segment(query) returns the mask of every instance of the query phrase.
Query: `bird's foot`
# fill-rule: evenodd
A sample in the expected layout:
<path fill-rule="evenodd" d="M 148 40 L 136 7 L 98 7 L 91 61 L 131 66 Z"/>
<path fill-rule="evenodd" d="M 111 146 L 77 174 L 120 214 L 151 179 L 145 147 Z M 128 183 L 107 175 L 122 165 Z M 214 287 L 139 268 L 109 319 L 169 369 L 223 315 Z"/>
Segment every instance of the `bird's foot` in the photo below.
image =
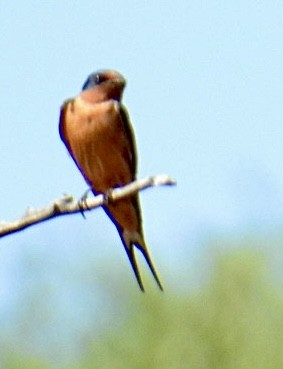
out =
<path fill-rule="evenodd" d="M 103 199 L 104 205 L 107 205 L 111 203 L 112 201 L 113 203 L 113 199 L 112 194 L 113 190 L 111 189 L 107 190 L 103 195 Z"/>
<path fill-rule="evenodd" d="M 81 214 L 84 219 L 86 219 L 85 213 L 83 212 L 87 209 L 88 210 L 90 210 L 87 205 L 87 200 L 89 193 L 93 190 L 90 188 L 88 188 L 81 197 L 78 202 L 79 207 Z"/>

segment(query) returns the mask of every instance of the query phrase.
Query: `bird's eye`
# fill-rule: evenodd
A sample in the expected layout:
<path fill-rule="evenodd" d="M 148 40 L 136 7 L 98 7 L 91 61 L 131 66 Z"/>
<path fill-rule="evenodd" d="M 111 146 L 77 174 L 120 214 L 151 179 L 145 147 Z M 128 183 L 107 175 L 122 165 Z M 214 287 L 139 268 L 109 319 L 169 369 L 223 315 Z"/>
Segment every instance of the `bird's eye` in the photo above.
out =
<path fill-rule="evenodd" d="M 101 79 L 101 75 L 100 74 L 96 74 L 95 77 L 95 83 L 98 84 L 102 82 Z"/>

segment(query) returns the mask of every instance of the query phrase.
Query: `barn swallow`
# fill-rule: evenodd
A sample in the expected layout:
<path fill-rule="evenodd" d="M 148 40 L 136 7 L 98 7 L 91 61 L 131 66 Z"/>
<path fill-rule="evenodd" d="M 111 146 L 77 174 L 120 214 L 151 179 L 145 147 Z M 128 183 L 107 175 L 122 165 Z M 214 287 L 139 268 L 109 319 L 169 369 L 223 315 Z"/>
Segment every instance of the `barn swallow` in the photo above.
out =
<path fill-rule="evenodd" d="M 81 92 L 77 97 L 67 100 L 61 107 L 59 127 L 60 136 L 81 173 L 95 195 L 100 194 L 107 195 L 111 189 L 126 185 L 136 179 L 137 165 L 137 156 L 135 138 L 127 110 L 121 101 L 126 82 L 123 76 L 115 71 L 105 70 L 90 74 L 83 86 Z M 134 245 L 141 251 L 160 289 L 164 290 L 162 286 L 152 261 L 144 239 L 141 212 L 138 193 L 130 197 L 114 202 L 109 201 L 103 208 L 116 227 L 141 290 L 144 292 L 144 288 L 134 253 Z"/>

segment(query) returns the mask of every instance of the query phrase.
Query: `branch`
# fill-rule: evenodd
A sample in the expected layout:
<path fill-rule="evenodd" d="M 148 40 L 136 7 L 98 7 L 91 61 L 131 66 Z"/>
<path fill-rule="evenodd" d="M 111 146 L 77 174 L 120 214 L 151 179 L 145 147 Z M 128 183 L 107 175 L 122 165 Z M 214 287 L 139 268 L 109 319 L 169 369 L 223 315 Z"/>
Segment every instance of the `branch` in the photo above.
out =
<path fill-rule="evenodd" d="M 112 202 L 131 196 L 139 191 L 155 186 L 168 185 L 174 185 L 177 183 L 167 175 L 159 175 L 135 181 L 123 187 L 112 189 L 106 197 L 103 195 L 98 195 L 93 198 L 87 198 L 83 201 L 81 200 L 76 200 L 72 195 L 65 195 L 43 208 L 39 209 L 35 209 L 29 208 L 22 218 L 18 220 L 7 222 L 4 221 L 0 222 L 0 238 L 19 231 L 31 226 L 59 216 L 71 214 L 80 213 L 94 209 L 106 204 L 108 200 Z"/>

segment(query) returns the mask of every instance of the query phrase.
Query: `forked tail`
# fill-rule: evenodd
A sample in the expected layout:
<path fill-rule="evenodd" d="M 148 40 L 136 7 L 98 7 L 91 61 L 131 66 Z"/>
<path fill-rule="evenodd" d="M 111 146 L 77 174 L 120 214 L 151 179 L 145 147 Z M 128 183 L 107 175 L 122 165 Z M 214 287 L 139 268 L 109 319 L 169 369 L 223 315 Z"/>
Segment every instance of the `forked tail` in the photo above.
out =
<path fill-rule="evenodd" d="M 152 262 L 144 240 L 138 233 L 133 236 L 130 232 L 124 231 L 120 235 L 122 241 L 130 262 L 141 291 L 145 291 L 141 277 L 136 260 L 134 251 L 134 245 L 140 250 L 144 257 L 153 276 L 154 276 L 155 280 L 161 291 L 163 291 L 163 287 L 158 276 L 158 275 Z"/>

